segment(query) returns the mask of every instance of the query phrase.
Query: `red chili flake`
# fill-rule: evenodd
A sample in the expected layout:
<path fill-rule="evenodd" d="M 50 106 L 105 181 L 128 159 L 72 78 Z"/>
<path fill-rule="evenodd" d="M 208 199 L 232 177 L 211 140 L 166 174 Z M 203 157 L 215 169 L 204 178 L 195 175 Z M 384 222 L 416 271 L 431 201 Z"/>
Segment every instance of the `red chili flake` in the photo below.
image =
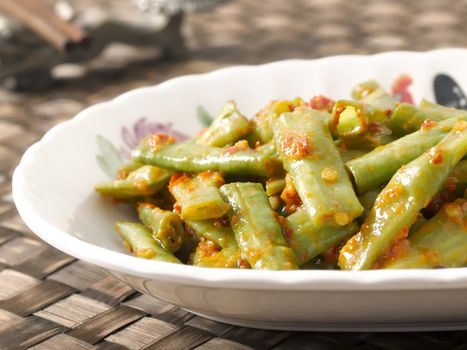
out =
<path fill-rule="evenodd" d="M 208 257 L 213 255 L 219 252 L 220 251 L 220 247 L 216 246 L 218 245 L 213 242 L 208 240 L 204 240 L 199 243 L 198 248 L 202 256 Z"/>
<path fill-rule="evenodd" d="M 185 173 L 181 172 L 175 172 L 171 177 L 169 183 L 169 187 L 175 186 L 177 183 L 185 181 L 189 179 L 191 177 Z"/>
<path fill-rule="evenodd" d="M 434 127 L 437 123 L 434 121 L 428 120 L 424 120 L 424 121 L 421 126 L 420 130 L 423 132 L 428 130 Z"/>
<path fill-rule="evenodd" d="M 286 176 L 286 185 L 281 194 L 280 197 L 284 202 L 285 204 L 285 209 L 288 214 L 291 214 L 295 212 L 302 204 L 302 202 L 293 184 L 293 180 L 292 182 L 291 177 L 288 173 Z"/>
<path fill-rule="evenodd" d="M 181 213 L 182 207 L 180 203 L 176 202 L 175 204 L 174 202 L 173 209 L 173 210 L 179 214 Z"/>
<path fill-rule="evenodd" d="M 222 173 L 214 171 L 209 170 L 197 174 L 197 177 L 202 181 L 211 180 L 213 184 L 214 183 L 219 187 L 225 183 Z"/>
<path fill-rule="evenodd" d="M 230 221 L 231 225 L 233 225 L 237 224 L 240 220 L 239 216 L 235 215 L 232 216 Z"/>
<path fill-rule="evenodd" d="M 431 160 L 431 164 L 435 165 L 440 164 L 443 162 L 443 154 L 441 150 L 437 148 L 432 148 L 434 149 L 431 149 L 429 154 L 432 156 Z"/>
<path fill-rule="evenodd" d="M 391 199 L 395 199 L 399 197 L 403 193 L 404 189 L 402 185 L 397 184 L 390 187 L 388 187 L 383 190 L 381 194 L 381 198 L 385 200 L 383 201 L 388 201 Z"/>
<path fill-rule="evenodd" d="M 249 269 L 250 267 L 250 266 L 247 260 L 242 257 L 237 260 L 237 266 L 242 269 Z"/>
<path fill-rule="evenodd" d="M 167 144 L 171 144 L 175 142 L 175 138 L 166 134 L 161 133 L 157 133 L 150 136 L 149 137 L 147 142 L 152 149 L 152 150 L 157 151 L 162 145 Z"/>
<path fill-rule="evenodd" d="M 116 178 L 117 180 L 121 180 L 125 179 L 129 176 L 130 172 L 130 170 L 126 169 L 119 169 L 117 172 Z"/>
<path fill-rule="evenodd" d="M 310 101 L 310 107 L 315 110 L 331 112 L 334 106 L 335 101 L 325 96 L 321 95 L 317 95 L 317 96 L 312 97 Z"/>
<path fill-rule="evenodd" d="M 407 238 L 409 231 L 408 227 L 404 227 L 399 233 L 391 245 L 382 255 L 376 262 L 373 267 L 375 269 L 383 267 L 388 262 L 390 262 L 406 256 L 410 248 L 410 244 Z"/>
<path fill-rule="evenodd" d="M 294 159 L 298 159 L 307 155 L 311 153 L 313 148 L 308 138 L 304 137 L 300 137 L 296 135 L 290 134 L 286 135 L 280 139 L 280 144 L 285 154 L 293 158 Z"/>
<path fill-rule="evenodd" d="M 224 154 L 225 155 L 230 155 L 240 151 L 243 151 L 249 149 L 249 146 L 247 141 L 245 140 L 239 140 L 241 141 L 237 141 L 234 145 L 229 147 L 225 149 Z"/>

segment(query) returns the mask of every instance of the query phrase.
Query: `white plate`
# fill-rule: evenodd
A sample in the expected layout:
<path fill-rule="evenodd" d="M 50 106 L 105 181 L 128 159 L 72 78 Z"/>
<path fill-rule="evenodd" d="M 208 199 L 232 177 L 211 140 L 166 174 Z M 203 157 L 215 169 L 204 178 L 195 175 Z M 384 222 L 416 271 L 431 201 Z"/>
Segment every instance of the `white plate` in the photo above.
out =
<path fill-rule="evenodd" d="M 265 271 L 199 268 L 134 258 L 124 251 L 121 240 L 113 230 L 113 222 L 129 215 L 120 207 L 111 205 L 93 192 L 94 184 L 108 177 L 96 160 L 97 154 L 119 161 L 114 148 L 123 150 L 132 146 L 145 131 L 161 128 L 179 131 L 188 135 L 193 134 L 202 127 L 196 117 L 196 106 L 201 105 L 211 112 L 218 111 L 226 99 L 235 99 L 243 113 L 251 115 L 269 100 L 323 94 L 332 97 L 346 97 L 355 83 L 374 77 L 389 89 L 392 80 L 404 72 L 414 79 L 409 91 L 417 102 L 423 97 L 433 99 L 433 79 L 437 73 L 447 73 L 458 82 L 467 84 L 467 50 L 448 49 L 424 53 L 394 52 L 370 56 L 338 56 L 315 60 L 291 60 L 259 66 L 242 66 L 229 68 L 206 74 L 180 77 L 156 86 L 133 90 L 111 101 L 88 108 L 71 120 L 56 126 L 26 152 L 14 174 L 13 183 L 14 200 L 24 221 L 41 238 L 67 254 L 102 267 L 140 291 L 175 304 L 189 310 L 220 321 L 247 326 L 281 329 L 358 330 L 398 330 L 464 328 L 467 323 L 467 268 L 401 271 L 393 270 L 355 272 L 333 271 Z M 116 165 L 109 162 L 105 167 L 111 168 Z M 99 146 L 95 135 L 101 135 Z"/>

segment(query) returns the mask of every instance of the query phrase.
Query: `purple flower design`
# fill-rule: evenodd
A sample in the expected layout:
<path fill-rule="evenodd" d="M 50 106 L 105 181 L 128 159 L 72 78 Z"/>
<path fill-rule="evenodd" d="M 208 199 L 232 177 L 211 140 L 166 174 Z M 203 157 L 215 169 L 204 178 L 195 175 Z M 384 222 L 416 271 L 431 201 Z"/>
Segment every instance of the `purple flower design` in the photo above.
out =
<path fill-rule="evenodd" d="M 121 129 L 121 137 L 124 143 L 124 145 L 120 148 L 120 152 L 124 158 L 129 159 L 131 158 L 131 150 L 136 147 L 143 138 L 151 134 L 159 133 L 163 133 L 169 135 L 173 137 L 178 141 L 183 141 L 188 139 L 188 136 L 174 129 L 171 122 L 166 123 L 152 122 L 147 121 L 146 117 L 142 117 L 135 122 L 132 127 L 127 128 L 125 125 Z"/>

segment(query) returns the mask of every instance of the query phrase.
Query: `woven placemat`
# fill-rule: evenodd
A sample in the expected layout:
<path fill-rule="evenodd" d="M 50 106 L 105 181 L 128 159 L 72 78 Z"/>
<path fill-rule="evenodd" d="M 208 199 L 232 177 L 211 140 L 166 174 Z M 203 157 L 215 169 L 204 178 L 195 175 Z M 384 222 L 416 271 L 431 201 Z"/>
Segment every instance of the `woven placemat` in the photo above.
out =
<path fill-rule="evenodd" d="M 186 19 L 184 27 L 191 54 L 186 60 L 168 63 L 151 58 L 129 60 L 130 54 L 101 59 L 101 64 L 87 74 L 69 81 L 60 81 L 52 89 L 38 93 L 15 93 L 0 89 L 0 349 L 167 349 L 389 349 L 467 349 L 467 332 L 411 333 L 350 333 L 282 332 L 250 329 L 217 323 L 189 313 L 170 304 L 142 295 L 94 266 L 65 255 L 36 238 L 25 226 L 17 214 L 11 195 L 11 178 L 13 170 L 25 149 L 53 125 L 69 118 L 88 105 L 111 98 L 128 89 L 156 83 L 178 75 L 208 71 L 231 64 L 259 63 L 288 58 L 310 58 L 343 53 L 369 53 L 399 49 L 427 50 L 432 48 L 467 45 L 467 2 L 460 0 L 442 1 L 428 0 L 422 2 L 394 0 L 258 1 L 239 0 L 230 2 L 209 12 L 194 14 Z"/>

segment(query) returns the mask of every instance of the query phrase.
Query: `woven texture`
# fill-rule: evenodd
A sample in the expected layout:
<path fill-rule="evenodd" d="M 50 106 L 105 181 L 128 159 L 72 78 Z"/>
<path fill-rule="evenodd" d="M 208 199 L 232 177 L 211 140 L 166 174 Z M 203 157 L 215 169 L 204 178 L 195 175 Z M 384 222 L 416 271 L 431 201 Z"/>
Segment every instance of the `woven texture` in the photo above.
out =
<path fill-rule="evenodd" d="M 92 63 L 86 75 L 60 81 L 49 91 L 21 94 L 0 90 L 0 349 L 175 349 L 388 349 L 467 349 L 467 332 L 417 333 L 357 333 L 281 332 L 250 329 L 226 325 L 195 316 L 175 306 L 144 296 L 95 267 L 61 253 L 38 239 L 27 229 L 18 216 L 11 197 L 11 178 L 13 170 L 24 150 L 52 126 L 69 118 L 88 105 L 111 98 L 131 88 L 152 84 L 183 74 L 203 72 L 231 64 L 259 63 L 288 58 L 312 58 L 333 54 L 354 53 L 358 54 L 400 49 L 425 50 L 437 47 L 467 46 L 467 2 L 459 0 L 443 1 L 427 0 L 422 2 L 395 0 L 326 0 L 256 1 L 238 0 L 219 7 L 212 11 L 193 14 L 185 19 L 184 30 L 191 53 L 184 61 L 164 62 L 153 56 L 135 55 L 133 51 L 121 49 Z"/>

